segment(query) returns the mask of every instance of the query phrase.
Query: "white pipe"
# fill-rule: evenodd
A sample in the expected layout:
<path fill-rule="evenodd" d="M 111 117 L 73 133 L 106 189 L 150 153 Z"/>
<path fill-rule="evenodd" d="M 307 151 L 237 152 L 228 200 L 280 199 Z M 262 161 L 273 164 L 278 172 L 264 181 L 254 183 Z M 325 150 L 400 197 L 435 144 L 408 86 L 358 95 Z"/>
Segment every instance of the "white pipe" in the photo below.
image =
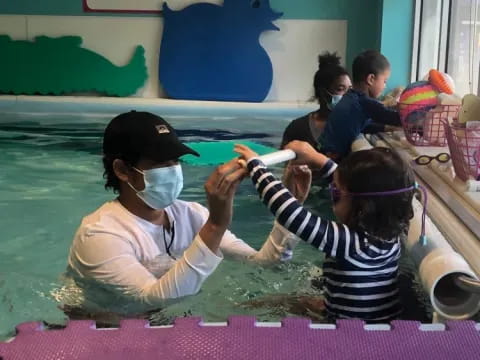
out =
<path fill-rule="evenodd" d="M 453 248 L 462 255 L 476 274 L 480 274 L 480 263 L 478 260 L 480 257 L 480 228 L 478 225 L 480 222 L 480 214 L 473 205 L 472 201 L 467 201 L 467 197 L 460 194 L 457 184 L 453 183 L 442 177 L 437 176 L 440 172 L 436 166 L 429 167 L 421 166 L 415 166 L 416 173 L 423 182 L 427 183 L 432 190 L 429 195 L 429 201 L 428 212 L 431 217 L 442 234 Z M 415 149 L 410 147 L 404 148 L 401 143 L 389 137 L 383 137 L 388 144 L 407 157 Z M 413 157 L 417 156 L 417 153 L 413 153 Z"/>
<path fill-rule="evenodd" d="M 278 164 L 284 162 L 292 160 L 296 158 L 296 153 L 289 149 L 285 150 L 282 150 L 263 155 L 257 158 L 263 162 L 265 166 L 270 166 Z M 246 163 L 244 159 L 239 159 L 238 162 L 244 167 L 246 167 Z"/>
<path fill-rule="evenodd" d="M 480 181 L 474 180 L 468 180 L 466 183 L 467 192 L 480 192 Z"/>
<path fill-rule="evenodd" d="M 446 319 L 468 319 L 480 310 L 480 295 L 467 292 L 459 287 L 455 282 L 456 277 L 464 275 L 476 279 L 476 275 L 461 255 L 455 252 L 428 216 L 426 220 L 425 228 L 428 241 L 425 247 L 418 241 L 421 234 L 422 214 L 423 206 L 416 198 L 413 202 L 414 216 L 410 223 L 408 236 L 403 240 L 405 247 L 412 257 L 418 269 L 422 285 L 429 296 L 433 307 L 440 317 Z M 383 141 L 377 141 L 374 145 L 383 146 L 389 146 Z M 358 149 L 358 144 L 352 144 L 352 150 Z M 362 149 L 366 148 L 363 143 Z"/>
<path fill-rule="evenodd" d="M 480 211 L 480 197 L 477 195 L 472 193 L 480 192 L 480 181 L 468 180 L 466 183 L 456 177 L 452 168 L 452 164 L 440 164 L 434 161 L 427 166 L 422 167 L 430 169 L 436 174 L 460 196 L 474 208 Z M 425 152 L 425 148 L 416 148 L 403 138 L 397 133 L 395 133 L 390 136 L 384 138 L 389 143 L 391 147 L 399 147 L 404 149 L 414 158 L 424 153 L 428 153 L 429 147 Z M 446 149 L 438 148 L 434 148 L 433 153 L 450 152 Z"/>
<path fill-rule="evenodd" d="M 408 236 L 404 241 L 405 247 L 412 257 L 414 262 L 418 269 L 422 284 L 429 297 L 434 309 L 441 317 L 447 319 L 460 320 L 470 318 L 480 310 L 480 295 L 470 293 L 460 288 L 455 282 L 456 278 L 463 275 L 476 279 L 476 275 L 462 256 L 453 249 L 428 216 L 426 220 L 427 245 L 423 246 L 418 240 L 421 233 L 421 221 L 422 205 L 415 199 L 413 205 L 415 215 L 411 221 Z"/>
<path fill-rule="evenodd" d="M 271 166 L 280 163 L 295 159 L 296 157 L 296 153 L 289 149 L 285 150 L 283 150 L 260 156 L 259 159 L 267 166 Z"/>

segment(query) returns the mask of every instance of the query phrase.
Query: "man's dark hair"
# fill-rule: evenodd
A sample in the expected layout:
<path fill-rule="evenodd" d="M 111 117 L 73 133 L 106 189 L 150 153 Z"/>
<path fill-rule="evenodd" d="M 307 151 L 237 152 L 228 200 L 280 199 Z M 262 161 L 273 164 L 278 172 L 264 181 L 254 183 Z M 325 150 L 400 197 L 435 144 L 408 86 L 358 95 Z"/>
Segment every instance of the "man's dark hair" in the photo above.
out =
<path fill-rule="evenodd" d="M 113 168 L 113 163 L 115 159 L 119 159 L 119 156 L 106 155 L 104 154 L 102 159 L 104 168 L 104 172 L 103 176 L 106 180 L 105 187 L 106 190 L 113 189 L 114 194 L 120 192 L 120 181 L 116 175 Z M 135 166 L 140 160 L 140 156 L 136 157 L 127 159 L 122 159 L 127 166 Z"/>

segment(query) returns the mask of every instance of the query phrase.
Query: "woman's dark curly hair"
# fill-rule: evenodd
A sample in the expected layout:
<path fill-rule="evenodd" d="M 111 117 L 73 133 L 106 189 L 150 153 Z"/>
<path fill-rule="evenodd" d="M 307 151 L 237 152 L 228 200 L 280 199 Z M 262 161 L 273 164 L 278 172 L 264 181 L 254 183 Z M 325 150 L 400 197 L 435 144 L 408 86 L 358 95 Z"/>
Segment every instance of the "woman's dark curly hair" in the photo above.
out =
<path fill-rule="evenodd" d="M 382 148 L 373 149 L 355 152 L 342 161 L 337 171 L 338 181 L 349 193 L 383 192 L 411 187 L 415 182 L 413 170 L 399 155 L 390 149 Z M 347 225 L 356 230 L 365 232 L 374 238 L 385 240 L 390 240 L 405 233 L 413 216 L 412 200 L 414 195 L 414 190 L 394 195 L 378 196 L 351 196 L 351 210 Z"/>
<path fill-rule="evenodd" d="M 349 76 L 348 71 L 340 65 L 341 58 L 335 53 L 324 52 L 318 56 L 319 67 L 314 77 L 314 96 L 320 104 L 320 110 L 328 112 L 328 105 L 331 101 L 331 97 L 326 90 L 328 90 L 335 82 L 338 78 L 345 75 Z"/>

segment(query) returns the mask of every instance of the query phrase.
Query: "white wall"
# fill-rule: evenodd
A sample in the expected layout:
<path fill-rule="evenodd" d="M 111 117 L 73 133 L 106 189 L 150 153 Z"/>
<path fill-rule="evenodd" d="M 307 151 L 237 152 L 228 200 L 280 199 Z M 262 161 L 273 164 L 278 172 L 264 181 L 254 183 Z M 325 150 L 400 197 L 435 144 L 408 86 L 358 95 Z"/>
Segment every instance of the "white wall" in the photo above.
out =
<path fill-rule="evenodd" d="M 83 37 L 83 46 L 99 53 L 117 65 L 124 65 L 129 62 L 136 45 L 144 45 L 149 77 L 147 84 L 136 95 L 150 98 L 161 97 L 165 95 L 158 83 L 158 60 L 163 23 L 161 17 L 63 16 L 40 16 L 0 15 L 0 34 L 7 34 L 16 40 L 32 39 L 38 35 L 56 36 L 69 35 L 78 35 Z M 275 23 L 282 30 L 266 32 L 261 37 L 261 43 L 269 54 L 274 68 L 274 79 L 267 101 L 306 101 L 313 95 L 312 85 L 313 76 L 317 68 L 317 55 L 324 50 L 337 51 L 344 59 L 346 51 L 347 21 L 321 20 L 280 20 Z"/>
<path fill-rule="evenodd" d="M 313 77 L 318 68 L 318 54 L 326 50 L 335 51 L 344 59 L 346 55 L 347 21 L 323 20 L 279 20 L 275 22 L 280 29 L 279 32 L 272 31 L 263 33 L 260 39 L 262 45 L 268 53 L 273 65 L 274 73 L 272 86 L 266 101 L 306 101 L 313 97 Z"/>

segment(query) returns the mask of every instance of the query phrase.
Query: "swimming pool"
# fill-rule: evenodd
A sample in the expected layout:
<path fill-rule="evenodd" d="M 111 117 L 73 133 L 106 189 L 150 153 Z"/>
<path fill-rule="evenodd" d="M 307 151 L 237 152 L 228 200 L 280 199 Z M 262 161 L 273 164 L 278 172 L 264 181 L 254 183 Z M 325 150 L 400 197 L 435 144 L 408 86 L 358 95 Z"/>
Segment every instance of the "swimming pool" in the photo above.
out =
<path fill-rule="evenodd" d="M 2 236 L 0 250 L 0 340 L 11 334 L 16 324 L 26 321 L 41 320 L 56 324 L 65 323 L 65 314 L 57 307 L 63 284 L 59 277 L 65 270 L 68 251 L 74 233 L 82 217 L 94 210 L 104 202 L 113 198 L 113 194 L 104 190 L 100 157 L 103 130 L 112 115 L 81 116 L 0 114 L 0 225 Z M 157 317 L 168 321 L 176 316 L 193 315 L 201 316 L 207 321 L 223 321 L 231 314 L 254 314 L 261 321 L 277 321 L 290 313 L 280 308 L 248 309 L 238 305 L 245 301 L 271 294 L 299 293 L 316 294 L 310 279 L 323 262 L 321 254 L 308 246 L 300 243 L 291 263 L 267 268 L 258 267 L 226 260 L 206 282 L 198 295 L 178 300 L 167 305 Z M 271 146 L 278 146 L 284 128 L 290 119 L 278 117 L 267 118 L 237 117 L 188 117 L 166 116 L 167 120 L 176 128 L 184 141 L 247 139 Z M 239 189 L 236 198 L 232 231 L 255 248 L 260 248 L 270 230 L 273 218 L 260 202 L 247 180 Z M 402 264 L 406 287 L 410 291 L 407 298 L 412 301 L 408 317 L 428 322 L 430 309 L 417 281 L 409 282 L 414 276 L 412 263 L 406 257 Z M 205 203 L 203 184 L 213 167 L 184 166 L 185 187 L 180 199 Z M 316 191 L 309 201 L 309 206 L 313 206 L 325 216 L 331 216 L 330 203 L 321 191 Z"/>

